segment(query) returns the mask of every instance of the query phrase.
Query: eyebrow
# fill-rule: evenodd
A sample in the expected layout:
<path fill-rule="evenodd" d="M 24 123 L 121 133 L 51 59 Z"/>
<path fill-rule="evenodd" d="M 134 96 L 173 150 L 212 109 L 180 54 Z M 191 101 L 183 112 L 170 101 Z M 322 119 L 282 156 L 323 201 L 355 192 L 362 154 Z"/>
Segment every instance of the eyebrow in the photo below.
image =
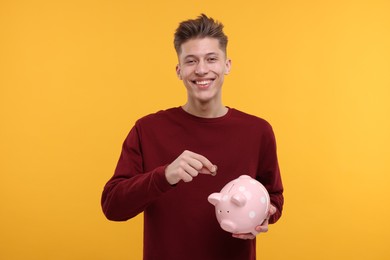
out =
<path fill-rule="evenodd" d="M 190 54 L 186 56 L 182 59 L 195 58 L 199 56 L 196 55 Z M 218 53 L 214 52 L 209 52 L 211 53 L 206 53 L 205 57 L 206 55 L 206 57 L 209 56 L 215 55 L 218 56 Z"/>

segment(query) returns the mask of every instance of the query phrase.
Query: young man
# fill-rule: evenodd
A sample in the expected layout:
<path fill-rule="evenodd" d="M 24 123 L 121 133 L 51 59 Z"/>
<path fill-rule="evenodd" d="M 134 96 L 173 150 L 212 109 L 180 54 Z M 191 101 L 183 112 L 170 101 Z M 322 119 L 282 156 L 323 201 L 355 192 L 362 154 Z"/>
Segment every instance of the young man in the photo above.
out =
<path fill-rule="evenodd" d="M 258 232 L 267 232 L 269 223 L 274 223 L 280 218 L 283 204 L 283 188 L 277 159 L 275 138 L 271 126 L 264 120 L 223 105 L 221 95 L 224 76 L 230 72 L 231 62 L 226 55 L 227 38 L 223 31 L 223 25 L 202 14 L 196 19 L 182 22 L 176 30 L 174 42 L 179 62 L 176 68 L 177 75 L 183 82 L 187 91 L 187 102 L 182 106 L 169 109 L 146 116 L 137 121 L 124 142 L 121 154 L 114 175 L 105 186 L 102 197 L 102 208 L 107 218 L 116 221 L 125 221 L 144 211 L 144 259 L 175 260 L 212 260 L 219 259 L 240 260 L 255 259 L 256 243 L 253 234 L 231 234 L 221 229 L 216 219 L 214 206 L 206 200 L 211 193 L 220 191 L 225 184 L 243 174 L 247 174 L 260 181 L 267 189 L 270 195 L 272 206 L 269 213 L 269 218 L 257 227 Z"/>

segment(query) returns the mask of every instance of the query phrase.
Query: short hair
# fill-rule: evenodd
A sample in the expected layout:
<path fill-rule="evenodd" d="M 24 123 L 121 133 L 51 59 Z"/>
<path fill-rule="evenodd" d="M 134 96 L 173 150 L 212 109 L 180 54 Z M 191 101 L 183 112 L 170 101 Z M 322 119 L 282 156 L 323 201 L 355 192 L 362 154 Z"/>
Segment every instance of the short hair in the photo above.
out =
<path fill-rule="evenodd" d="M 222 23 L 218 22 L 202 13 L 197 19 L 192 19 L 181 22 L 174 35 L 174 46 L 177 54 L 181 54 L 181 45 L 191 39 L 211 37 L 217 39 L 219 42 L 220 47 L 224 52 L 226 56 L 228 38 L 223 31 L 224 27 Z"/>

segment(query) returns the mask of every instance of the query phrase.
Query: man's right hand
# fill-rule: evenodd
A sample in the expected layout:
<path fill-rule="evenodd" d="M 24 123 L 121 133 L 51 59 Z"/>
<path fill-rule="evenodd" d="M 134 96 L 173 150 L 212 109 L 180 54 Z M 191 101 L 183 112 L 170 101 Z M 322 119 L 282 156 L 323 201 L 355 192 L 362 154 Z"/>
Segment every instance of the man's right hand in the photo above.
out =
<path fill-rule="evenodd" d="M 205 157 L 199 154 L 186 150 L 177 158 L 169 165 L 165 168 L 165 175 L 168 182 L 172 185 L 177 184 L 181 180 L 188 182 L 192 181 L 194 177 L 198 176 L 199 173 L 204 174 L 215 175 L 217 170 L 217 166 L 213 164 Z"/>

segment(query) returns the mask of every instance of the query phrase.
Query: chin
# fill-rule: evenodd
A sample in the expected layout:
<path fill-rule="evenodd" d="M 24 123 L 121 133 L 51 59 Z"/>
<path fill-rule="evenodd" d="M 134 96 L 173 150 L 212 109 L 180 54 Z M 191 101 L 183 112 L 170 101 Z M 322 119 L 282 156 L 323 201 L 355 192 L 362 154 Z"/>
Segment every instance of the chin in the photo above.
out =
<path fill-rule="evenodd" d="M 195 98 L 198 102 L 203 103 L 208 103 L 212 101 L 217 99 L 217 97 L 215 96 L 199 96 Z"/>

